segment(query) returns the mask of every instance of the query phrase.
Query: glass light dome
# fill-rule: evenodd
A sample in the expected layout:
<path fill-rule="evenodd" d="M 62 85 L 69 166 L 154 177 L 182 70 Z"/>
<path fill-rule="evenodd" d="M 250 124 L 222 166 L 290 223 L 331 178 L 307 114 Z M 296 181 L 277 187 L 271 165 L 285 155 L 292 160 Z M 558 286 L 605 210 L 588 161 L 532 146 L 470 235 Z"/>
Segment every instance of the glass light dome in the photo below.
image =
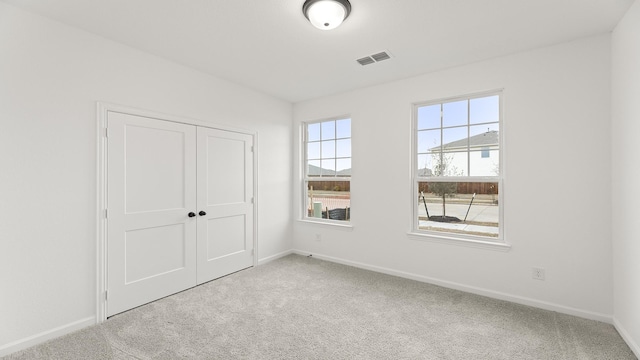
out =
<path fill-rule="evenodd" d="M 350 13 L 350 3 L 345 0 L 307 0 L 303 6 L 303 11 L 305 15 L 316 28 L 323 30 L 330 30 L 339 26 Z"/>

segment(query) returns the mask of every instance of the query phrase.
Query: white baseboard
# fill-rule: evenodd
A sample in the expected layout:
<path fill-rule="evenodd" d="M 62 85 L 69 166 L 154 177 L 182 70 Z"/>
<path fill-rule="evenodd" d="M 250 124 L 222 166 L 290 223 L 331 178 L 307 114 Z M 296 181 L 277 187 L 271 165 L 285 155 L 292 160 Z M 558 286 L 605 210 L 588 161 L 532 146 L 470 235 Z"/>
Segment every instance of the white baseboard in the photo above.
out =
<path fill-rule="evenodd" d="M 382 273 L 427 283 L 475 294 L 547 310 L 612 324 L 612 316 L 565 306 L 520 296 L 481 288 L 438 279 L 382 267 L 352 261 L 325 255 L 294 249 L 293 253 L 306 256 L 311 255 L 315 258 Z"/>
<path fill-rule="evenodd" d="M 640 347 L 629 334 L 617 319 L 614 315 L 613 320 L 613 324 L 616 329 L 635 355 L 636 357 L 640 359 Z"/>
<path fill-rule="evenodd" d="M 264 258 L 258 260 L 258 266 L 261 265 L 262 265 L 275 260 L 282 257 L 289 255 L 294 253 L 293 250 L 289 250 Z"/>
<path fill-rule="evenodd" d="M 0 357 L 43 343 L 47 341 L 73 332 L 92 325 L 96 324 L 96 320 L 94 316 L 76 321 L 50 330 L 6 344 L 0 345 Z"/>

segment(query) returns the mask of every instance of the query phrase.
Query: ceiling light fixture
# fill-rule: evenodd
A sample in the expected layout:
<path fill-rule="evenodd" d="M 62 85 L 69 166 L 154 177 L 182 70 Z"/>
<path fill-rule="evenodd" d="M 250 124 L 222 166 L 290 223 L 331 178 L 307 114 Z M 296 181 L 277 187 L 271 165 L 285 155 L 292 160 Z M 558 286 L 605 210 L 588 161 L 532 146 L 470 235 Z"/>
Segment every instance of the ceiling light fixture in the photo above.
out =
<path fill-rule="evenodd" d="M 311 23 L 315 27 L 322 30 L 330 30 L 339 26 L 349 15 L 351 11 L 351 3 L 347 0 L 306 0 L 303 5 L 302 10 L 305 16 Z"/>

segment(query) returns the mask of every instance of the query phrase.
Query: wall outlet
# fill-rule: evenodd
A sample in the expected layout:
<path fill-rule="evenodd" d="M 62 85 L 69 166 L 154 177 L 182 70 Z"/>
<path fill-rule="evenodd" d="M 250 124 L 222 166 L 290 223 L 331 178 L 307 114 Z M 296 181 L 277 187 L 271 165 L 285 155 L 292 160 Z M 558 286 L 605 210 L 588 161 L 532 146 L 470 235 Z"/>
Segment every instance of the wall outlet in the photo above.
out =
<path fill-rule="evenodd" d="M 315 239 L 318 243 L 319 242 L 323 239 L 321 239 L 321 234 L 315 234 Z"/>
<path fill-rule="evenodd" d="M 545 269 L 543 268 L 532 267 L 532 278 L 538 280 L 545 280 Z"/>

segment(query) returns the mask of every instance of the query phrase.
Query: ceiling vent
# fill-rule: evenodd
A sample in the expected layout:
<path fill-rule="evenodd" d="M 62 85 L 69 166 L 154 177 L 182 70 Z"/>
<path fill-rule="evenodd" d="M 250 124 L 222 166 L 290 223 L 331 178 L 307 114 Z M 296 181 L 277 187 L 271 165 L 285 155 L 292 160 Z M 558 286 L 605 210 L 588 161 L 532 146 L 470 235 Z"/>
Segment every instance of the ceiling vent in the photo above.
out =
<path fill-rule="evenodd" d="M 384 52 L 381 52 L 373 55 L 371 55 L 371 58 L 377 62 L 379 62 L 385 60 L 390 59 L 390 57 L 388 53 Z"/>
<path fill-rule="evenodd" d="M 386 52 L 380 52 L 375 54 L 361 58 L 360 58 L 356 60 L 359 64 L 363 66 L 390 59 L 392 57 Z"/>
<path fill-rule="evenodd" d="M 355 60 L 361 65 L 367 65 L 375 63 L 375 60 L 372 58 L 368 56 Z"/>

